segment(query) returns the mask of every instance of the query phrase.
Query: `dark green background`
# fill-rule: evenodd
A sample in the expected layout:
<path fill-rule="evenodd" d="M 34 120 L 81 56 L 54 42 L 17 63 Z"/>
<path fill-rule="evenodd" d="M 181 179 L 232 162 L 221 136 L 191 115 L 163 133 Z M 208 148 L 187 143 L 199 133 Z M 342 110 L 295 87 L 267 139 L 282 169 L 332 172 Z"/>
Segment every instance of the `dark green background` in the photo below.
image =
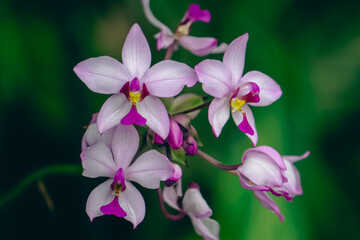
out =
<path fill-rule="evenodd" d="M 296 197 L 292 203 L 276 198 L 285 217 L 285 222 L 281 223 L 275 214 L 262 207 L 249 190 L 241 188 L 238 177 L 218 170 L 196 157 L 189 160 L 190 169 L 183 169 L 185 184 L 191 180 L 199 183 L 203 193 L 214 213 L 213 217 L 221 224 L 220 239 L 359 239 L 359 188 L 360 82 L 360 1 L 295 1 L 213 0 L 198 2 L 202 7 L 212 12 L 211 23 L 196 23 L 191 31 L 193 36 L 211 36 L 228 43 L 248 31 L 250 37 L 246 54 L 245 71 L 258 70 L 267 74 L 279 83 L 283 91 L 281 99 L 270 106 L 253 108 L 259 136 L 259 145 L 270 145 L 284 155 L 299 155 L 310 149 L 310 157 L 298 163 L 305 195 Z M 93 93 L 77 78 L 72 69 L 77 63 L 91 57 L 108 55 L 121 60 L 121 47 L 132 24 L 139 23 L 148 39 L 153 55 L 153 64 L 163 59 L 164 51 L 157 52 L 153 36 L 158 30 L 148 23 L 143 14 L 139 0 L 107 0 L 49 1 L 1 0 L 0 8 L 0 197 L 12 189 L 34 170 L 47 165 L 65 163 L 80 164 L 80 142 L 84 131 L 81 127 L 88 123 L 93 112 L 97 112 L 108 96 Z M 0 208 L 0 239 L 202 239 L 195 234 L 188 217 L 176 223 L 164 218 L 160 211 L 156 191 L 139 187 L 146 201 L 146 217 L 135 231 L 127 221 L 109 215 L 90 222 L 84 210 L 88 193 L 103 180 L 72 176 L 48 176 L 43 180 L 54 203 L 55 212 L 49 211 L 35 183 L 17 198 Z M 201 149 L 225 163 L 232 164 L 240 162 L 243 151 L 251 146 L 250 140 L 236 128 L 230 119 L 219 138 L 214 137 L 207 119 L 207 110 L 203 110 L 194 123 L 205 146 Z M 173 30 L 192 1 L 152 0 L 151 4 L 154 14 Z M 185 62 L 192 67 L 205 58 L 199 58 L 182 49 L 174 54 L 173 59 Z M 197 84 L 193 91 L 203 96 L 201 86 Z M 207 58 L 222 59 L 222 55 L 211 55 Z"/>

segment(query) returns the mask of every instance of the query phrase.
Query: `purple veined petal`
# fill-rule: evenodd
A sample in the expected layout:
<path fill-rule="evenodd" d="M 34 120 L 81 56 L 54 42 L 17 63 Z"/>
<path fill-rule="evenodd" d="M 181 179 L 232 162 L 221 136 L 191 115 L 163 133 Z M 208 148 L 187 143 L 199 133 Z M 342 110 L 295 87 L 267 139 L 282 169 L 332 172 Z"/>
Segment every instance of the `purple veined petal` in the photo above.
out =
<path fill-rule="evenodd" d="M 299 161 L 308 157 L 310 153 L 310 151 L 306 151 L 303 155 L 299 156 L 282 156 L 284 160 L 286 160 L 293 163 Z"/>
<path fill-rule="evenodd" d="M 82 152 L 80 156 L 82 160 L 82 165 L 84 169 L 83 176 L 94 178 L 103 176 L 104 177 L 108 177 L 112 178 L 115 174 L 117 169 L 115 164 L 113 158 L 112 154 L 109 148 L 102 142 L 99 142 L 94 145 L 88 148 Z"/>
<path fill-rule="evenodd" d="M 95 188 L 90 194 L 87 200 L 86 207 L 86 212 L 92 222 L 95 217 L 98 217 L 104 215 L 100 210 L 101 207 L 110 203 L 114 198 L 113 192 L 111 188 L 111 185 L 113 180 L 109 179 Z"/>
<path fill-rule="evenodd" d="M 211 53 L 212 53 L 213 49 L 217 46 L 217 39 L 208 37 L 200 37 L 188 36 L 184 36 L 180 38 L 179 37 L 178 41 L 180 45 L 184 48 L 188 50 L 192 53 L 198 56 L 205 56 Z"/>
<path fill-rule="evenodd" d="M 200 21 L 208 23 L 211 19 L 211 15 L 209 11 L 207 10 L 201 10 L 200 5 L 196 4 L 191 4 L 188 9 L 188 10 L 186 14 L 189 19 L 194 22 L 196 21 Z"/>
<path fill-rule="evenodd" d="M 130 182 L 126 181 L 126 190 L 120 193 L 119 198 L 119 203 L 120 205 L 127 214 L 128 215 L 124 218 L 128 221 L 132 222 L 134 230 L 136 228 L 138 224 L 142 222 L 145 216 L 145 203 L 143 198 L 141 194 Z"/>
<path fill-rule="evenodd" d="M 106 100 L 106 101 L 101 108 L 101 109 L 98 116 L 97 123 L 99 132 L 102 133 L 109 129 L 114 127 L 119 124 L 120 124 L 121 119 L 126 116 L 129 112 L 131 108 L 131 105 L 126 97 L 123 93 L 121 93 L 112 96 Z"/>
<path fill-rule="evenodd" d="M 74 71 L 81 80 L 85 83 L 88 88 L 94 92 L 98 93 L 107 94 L 111 94 L 119 92 L 124 83 L 130 80 L 130 76 L 129 73 L 123 65 L 119 62 L 113 58 L 106 56 L 102 56 L 95 58 L 91 58 L 81 62 L 74 67 Z"/>
<path fill-rule="evenodd" d="M 151 61 L 151 52 L 147 41 L 139 25 L 135 23 L 130 30 L 123 46 L 122 53 L 122 60 L 124 65 L 129 72 L 132 79 L 136 77 L 140 79 L 150 67 Z"/>
<path fill-rule="evenodd" d="M 157 40 L 157 50 L 166 49 L 172 44 L 174 43 L 175 39 L 172 33 L 171 34 L 167 34 L 166 31 L 161 31 L 158 33 L 154 35 L 156 36 L 154 36 Z"/>
<path fill-rule="evenodd" d="M 246 116 L 246 120 L 244 123 L 243 118 L 244 114 L 242 112 L 238 111 L 232 112 L 232 117 L 235 123 L 241 131 L 245 132 L 246 134 L 250 139 L 251 140 L 254 147 L 257 145 L 258 137 L 257 131 L 255 125 L 254 117 L 250 108 L 250 107 L 245 104 L 241 108 L 244 112 Z"/>
<path fill-rule="evenodd" d="M 194 188 L 189 188 L 185 193 L 182 203 L 183 209 L 183 211 L 189 215 L 193 215 L 197 218 L 207 218 L 211 216 L 212 215 L 212 211 L 205 200 L 204 199 L 199 190 L 200 189 Z"/>
<path fill-rule="evenodd" d="M 149 69 L 141 80 L 145 83 L 148 90 L 151 95 L 159 97 L 172 97 L 180 93 L 185 85 L 189 87 L 194 86 L 198 79 L 193 69 L 186 65 L 186 64 L 170 60 L 165 60 L 156 64 Z"/>
<path fill-rule="evenodd" d="M 211 125 L 215 136 L 218 137 L 220 134 L 225 124 L 228 120 L 230 115 L 230 107 L 229 100 L 231 100 L 227 97 L 225 97 L 220 99 L 216 98 L 211 101 L 209 108 L 209 113 L 208 117 L 210 124 Z"/>
<path fill-rule="evenodd" d="M 219 238 L 220 226 L 218 222 L 212 219 L 208 218 L 196 218 L 195 216 L 191 215 L 189 215 L 195 230 L 197 234 L 202 236 L 204 239 L 205 240 L 218 240 Z"/>
<path fill-rule="evenodd" d="M 244 66 L 245 62 L 245 57 L 246 47 L 248 39 L 249 38 L 248 33 L 245 33 L 245 34 L 239 37 L 230 43 L 230 44 L 224 54 L 223 61 L 224 64 L 231 70 L 234 83 L 238 83 L 243 73 Z"/>
<path fill-rule="evenodd" d="M 139 136 L 137 131 L 134 126 L 130 125 L 126 126 L 121 124 L 117 126 L 115 131 L 113 135 L 112 144 L 112 149 L 117 169 L 123 168 L 125 172 L 128 167 L 133 159 L 138 149 L 139 141 Z"/>
<path fill-rule="evenodd" d="M 241 84 L 245 83 L 250 82 L 256 83 L 259 87 L 260 89 L 259 98 L 260 96 L 260 101 L 256 103 L 249 103 L 249 105 L 258 106 L 265 106 L 269 105 L 280 98 L 282 94 L 282 91 L 280 87 L 273 79 L 266 75 L 260 72 L 256 71 L 250 71 L 243 76 L 240 81 Z"/>
<path fill-rule="evenodd" d="M 180 206 L 179 208 L 178 202 L 179 198 L 183 196 L 182 191 L 182 183 L 181 178 L 180 180 L 170 187 L 164 187 L 163 192 L 163 198 L 166 203 L 171 207 L 179 211 L 181 211 Z"/>
<path fill-rule="evenodd" d="M 222 98 L 226 96 L 230 96 L 233 90 L 235 90 L 232 85 L 232 76 L 231 72 L 226 65 L 221 62 L 217 60 L 210 60 L 208 59 L 201 62 L 194 68 L 199 80 L 202 84 L 202 89 L 208 94 L 217 98 Z"/>
<path fill-rule="evenodd" d="M 272 159 L 281 169 L 286 170 L 286 165 L 283 159 L 279 153 L 273 148 L 268 146 L 258 146 L 258 147 L 246 150 L 243 155 L 243 161 L 246 157 L 246 154 L 250 152 L 256 151 L 257 152 L 262 153 L 266 155 Z"/>
<path fill-rule="evenodd" d="M 284 216 L 282 215 L 278 206 L 271 198 L 268 194 L 267 192 L 261 191 L 253 191 L 255 196 L 260 202 L 264 207 L 276 213 L 279 217 L 281 221 L 284 221 Z"/>
<path fill-rule="evenodd" d="M 159 98 L 151 96 L 147 96 L 147 97 L 137 104 L 137 109 L 139 114 L 145 118 L 147 120 L 146 125 L 157 134 L 164 139 L 166 139 L 169 133 L 170 126 L 170 122 L 168 114 L 166 109 L 164 105 L 160 100 Z"/>
<path fill-rule="evenodd" d="M 213 49 L 211 53 L 217 54 L 218 53 L 224 53 L 228 47 L 228 44 L 224 43 L 221 43 L 221 44 Z"/>
<path fill-rule="evenodd" d="M 127 169 L 125 178 L 129 181 L 134 181 L 146 188 L 155 189 L 160 186 L 160 181 L 164 181 L 168 179 L 172 174 L 174 170 L 171 163 L 165 155 L 161 154 L 155 150 L 151 150 L 144 153 Z"/>
<path fill-rule="evenodd" d="M 142 0 L 142 5 L 144 9 L 145 15 L 149 22 L 156 27 L 162 31 L 166 32 L 167 34 L 171 34 L 172 36 L 172 33 L 170 29 L 156 18 L 155 17 L 152 12 L 150 8 L 150 0 Z"/>

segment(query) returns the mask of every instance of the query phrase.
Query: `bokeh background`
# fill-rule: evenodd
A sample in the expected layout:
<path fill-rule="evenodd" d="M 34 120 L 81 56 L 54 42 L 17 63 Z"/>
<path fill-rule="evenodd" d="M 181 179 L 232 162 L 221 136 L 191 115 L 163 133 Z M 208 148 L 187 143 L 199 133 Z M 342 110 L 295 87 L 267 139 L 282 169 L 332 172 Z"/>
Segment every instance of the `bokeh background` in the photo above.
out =
<path fill-rule="evenodd" d="M 360 239 L 359 231 L 360 129 L 360 26 L 359 1 L 291 0 L 262 1 L 246 0 L 198 1 L 152 0 L 151 5 L 154 15 L 174 30 L 190 3 L 198 3 L 213 14 L 211 23 L 195 23 L 191 35 L 216 37 L 221 42 L 229 42 L 246 32 L 250 34 L 246 55 L 245 71 L 258 70 L 267 74 L 277 81 L 283 89 L 283 97 L 269 107 L 253 108 L 259 135 L 259 145 L 270 145 L 284 155 L 301 155 L 307 150 L 311 151 L 310 157 L 296 164 L 302 176 L 303 194 L 290 203 L 281 198 L 276 199 L 286 219 L 282 224 L 275 214 L 262 207 L 250 191 L 241 188 L 238 177 L 218 170 L 198 157 L 189 158 L 189 168 L 183 168 L 185 184 L 192 180 L 197 182 L 214 213 L 212 217 L 221 224 L 220 239 L 242 239 L 246 240 L 269 239 Z M 147 207 L 145 220 L 134 231 L 130 222 L 111 216 L 100 217 L 91 222 L 84 211 L 88 194 L 103 179 L 87 179 L 81 176 L 81 171 L 74 170 L 71 175 L 56 174 L 37 179 L 14 198 L 7 202 L 8 193 L 24 182 L 25 177 L 40 168 L 57 164 L 74 164 L 80 166 L 80 142 L 84 131 L 83 126 L 89 122 L 92 113 L 97 112 L 108 96 L 93 93 L 77 78 L 72 69 L 79 62 L 91 57 L 108 55 L 121 60 L 121 51 L 124 40 L 133 23 L 140 24 L 151 46 L 154 64 L 163 59 L 165 52 L 156 50 L 153 35 L 159 31 L 147 22 L 139 0 L 77 0 L 49 1 L 1 0 L 0 5 L 0 202 L 0 239 L 198 239 L 188 218 L 175 222 L 166 219 L 160 211 L 156 191 L 141 188 Z M 207 119 L 207 110 L 203 110 L 193 124 L 197 129 L 204 144 L 203 150 L 224 163 L 233 164 L 240 162 L 243 151 L 252 145 L 230 120 L 218 140 L 214 137 Z M 182 61 L 193 67 L 203 59 L 181 49 L 174 54 L 173 59 Z M 39 182 L 44 185 L 54 204 L 51 211 L 39 189 Z M 205 96 L 198 83 L 192 91 Z M 222 59 L 222 55 L 211 55 L 207 58 Z"/>

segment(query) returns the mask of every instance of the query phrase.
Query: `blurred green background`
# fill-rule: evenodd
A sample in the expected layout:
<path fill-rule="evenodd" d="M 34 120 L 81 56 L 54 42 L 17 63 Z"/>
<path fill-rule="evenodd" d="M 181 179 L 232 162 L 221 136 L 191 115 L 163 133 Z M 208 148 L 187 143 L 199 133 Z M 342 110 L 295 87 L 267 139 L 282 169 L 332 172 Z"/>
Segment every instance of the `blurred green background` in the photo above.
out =
<path fill-rule="evenodd" d="M 196 23 L 190 34 L 196 36 L 211 36 L 228 43 L 246 32 L 250 34 L 246 55 L 245 71 L 258 70 L 267 74 L 279 83 L 283 91 L 282 99 L 265 108 L 253 108 L 259 136 L 259 145 L 270 145 L 284 155 L 301 155 L 307 150 L 311 151 L 310 157 L 298 163 L 304 194 L 289 202 L 276 197 L 286 221 L 281 223 L 275 214 L 262 207 L 250 191 L 241 188 L 238 177 L 218 170 L 196 156 L 190 159 L 188 169 L 183 168 L 185 184 L 192 180 L 197 182 L 214 213 L 212 217 L 221 224 L 220 239 L 287 239 L 360 239 L 359 229 L 360 131 L 360 109 L 358 105 L 360 98 L 360 1 L 292 1 L 288 0 L 266 1 L 243 0 L 199 1 L 151 0 L 153 13 L 173 31 L 189 5 L 195 2 L 212 13 L 211 23 Z M 146 21 L 139 0 L 77 0 L 49 1 L 1 0 L 0 8 L 0 198 L 20 183 L 29 174 L 43 166 L 66 163 L 80 165 L 80 142 L 84 131 L 82 127 L 88 123 L 92 113 L 97 112 L 108 96 L 93 93 L 77 78 L 72 69 L 79 62 L 91 57 L 108 55 L 121 60 L 121 51 L 124 40 L 131 26 L 136 22 L 140 24 L 149 42 L 153 56 L 153 64 L 162 60 L 165 52 L 156 50 L 153 35 L 159 31 Z M 86 179 L 79 174 L 48 176 L 42 180 L 54 205 L 54 210 L 50 212 L 35 182 L 20 195 L 0 208 L 0 239 L 137 239 L 198 239 L 188 218 L 175 222 L 166 219 L 160 211 L 156 191 L 141 188 L 147 209 L 144 221 L 134 231 L 130 222 L 111 216 L 97 218 L 91 223 L 84 210 L 88 193 L 104 179 Z M 231 164 L 240 162 L 243 151 L 251 146 L 250 140 L 245 137 L 230 120 L 218 140 L 214 137 L 207 119 L 207 110 L 203 110 L 193 123 L 204 144 L 203 150 L 224 163 Z M 180 48 L 172 58 L 184 62 L 192 67 L 205 58 L 199 58 Z M 198 83 L 192 91 L 205 96 Z M 206 58 L 221 59 L 223 55 L 211 55 Z"/>

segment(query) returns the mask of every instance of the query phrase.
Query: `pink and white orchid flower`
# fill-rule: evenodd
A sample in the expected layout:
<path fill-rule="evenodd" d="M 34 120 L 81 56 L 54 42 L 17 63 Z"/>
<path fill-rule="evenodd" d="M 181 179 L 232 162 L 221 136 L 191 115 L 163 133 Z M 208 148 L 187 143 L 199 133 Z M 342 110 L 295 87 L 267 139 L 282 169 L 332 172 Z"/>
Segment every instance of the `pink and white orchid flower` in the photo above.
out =
<path fill-rule="evenodd" d="M 145 213 L 145 203 L 143 197 L 130 181 L 135 182 L 146 188 L 155 189 L 160 186 L 160 182 L 168 179 L 172 174 L 174 170 L 170 162 L 167 157 L 154 150 L 146 152 L 136 159 L 134 163 L 131 163 L 137 151 L 139 143 L 139 136 L 134 126 L 127 126 L 119 124 L 114 131 L 110 149 L 105 143 L 100 141 L 84 150 L 81 154 L 82 164 L 84 169 L 83 175 L 90 178 L 103 177 L 108 177 L 109 179 L 94 189 L 89 195 L 86 206 L 86 211 L 91 220 L 104 214 L 122 217 L 133 223 L 134 229 L 144 219 Z"/>
<path fill-rule="evenodd" d="M 169 118 L 165 107 L 158 97 L 172 97 L 180 93 L 185 85 L 189 87 L 193 86 L 197 81 L 196 73 L 188 66 L 182 63 L 170 60 L 161 61 L 150 68 L 151 62 L 151 52 L 147 41 L 141 29 L 138 24 L 134 24 L 129 33 L 125 41 L 122 51 L 122 58 L 123 64 L 111 57 L 105 56 L 89 59 L 79 63 L 74 69 L 78 77 L 94 92 L 105 94 L 114 94 L 105 102 L 100 111 L 97 120 L 97 124 L 100 134 L 120 123 L 124 125 L 136 124 L 141 125 L 145 124 L 164 139 L 168 136 L 169 130 Z"/>
<path fill-rule="evenodd" d="M 230 109 L 232 109 L 232 118 L 239 129 L 245 133 L 251 140 L 255 147 L 259 138 L 255 127 L 255 123 L 253 115 L 248 105 L 257 106 L 267 106 L 279 99 L 282 94 L 280 87 L 275 81 L 268 76 L 258 71 L 251 71 L 242 76 L 244 67 L 245 53 L 248 37 L 247 32 L 233 41 L 224 53 L 223 62 L 216 60 L 205 60 L 195 66 L 195 70 L 201 83 L 204 91 L 215 98 L 211 103 L 209 107 L 209 121 L 216 137 L 219 136 L 223 127 L 229 118 Z"/>
<path fill-rule="evenodd" d="M 210 218 L 212 211 L 203 197 L 200 192 L 199 186 L 195 183 L 190 183 L 189 187 L 184 196 L 182 200 L 182 207 L 179 206 L 178 201 L 182 196 L 181 184 L 181 180 L 179 180 L 177 185 L 170 187 L 166 187 L 163 192 L 163 197 L 165 202 L 170 206 L 177 210 L 182 211 L 187 214 L 190 218 L 195 230 L 197 234 L 202 236 L 206 240 L 218 240 L 219 236 L 220 226 L 218 222 Z"/>
<path fill-rule="evenodd" d="M 195 21 L 209 22 L 211 18 L 210 12 L 207 10 L 202 10 L 198 4 L 192 4 L 190 5 L 181 22 L 174 33 L 165 25 L 157 19 L 155 17 L 151 11 L 150 6 L 150 0 L 142 0 L 142 4 L 147 18 L 151 24 L 160 29 L 159 33 L 154 36 L 157 40 L 157 49 L 167 49 L 173 44 L 174 50 L 178 50 L 177 49 L 178 44 L 188 50 L 192 53 L 198 56 L 203 56 L 207 55 L 211 53 L 222 53 L 227 49 L 227 44 L 223 43 L 217 47 L 217 39 L 208 37 L 198 37 L 188 36 L 192 25 Z"/>

